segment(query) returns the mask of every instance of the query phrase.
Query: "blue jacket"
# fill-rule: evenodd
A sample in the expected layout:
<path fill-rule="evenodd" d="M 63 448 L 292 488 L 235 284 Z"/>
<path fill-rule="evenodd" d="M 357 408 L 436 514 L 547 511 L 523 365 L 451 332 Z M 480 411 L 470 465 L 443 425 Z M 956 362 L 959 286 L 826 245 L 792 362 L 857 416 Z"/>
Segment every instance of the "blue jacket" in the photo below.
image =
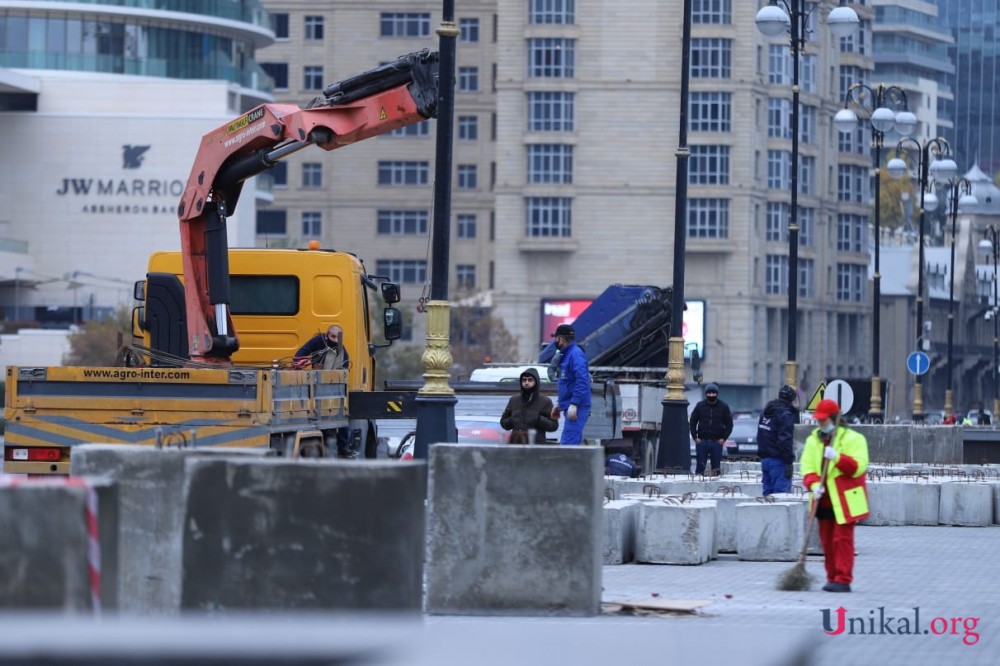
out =
<path fill-rule="evenodd" d="M 772 400 L 765 408 L 759 419 L 757 432 L 758 454 L 759 458 L 774 458 L 781 459 L 786 465 L 794 462 L 794 442 L 793 437 L 796 418 L 792 405 L 782 400 Z"/>
<path fill-rule="evenodd" d="M 570 343 L 562 351 L 558 382 L 558 407 L 565 411 L 571 404 L 575 404 L 579 408 L 589 408 L 591 404 L 591 379 L 587 359 L 582 349 L 575 343 Z"/>

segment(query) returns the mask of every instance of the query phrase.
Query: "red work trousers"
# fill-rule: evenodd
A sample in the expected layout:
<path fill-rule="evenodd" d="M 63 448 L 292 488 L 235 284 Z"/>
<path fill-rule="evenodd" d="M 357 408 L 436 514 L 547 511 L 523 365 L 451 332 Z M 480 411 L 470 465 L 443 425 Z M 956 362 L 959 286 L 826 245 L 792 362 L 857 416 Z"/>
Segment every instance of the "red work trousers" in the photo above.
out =
<path fill-rule="evenodd" d="M 854 542 L 854 531 L 855 523 L 838 524 L 835 519 L 819 519 L 819 534 L 825 555 L 825 566 L 828 581 L 847 584 L 851 583 L 853 579 L 853 568 L 855 551 Z"/>

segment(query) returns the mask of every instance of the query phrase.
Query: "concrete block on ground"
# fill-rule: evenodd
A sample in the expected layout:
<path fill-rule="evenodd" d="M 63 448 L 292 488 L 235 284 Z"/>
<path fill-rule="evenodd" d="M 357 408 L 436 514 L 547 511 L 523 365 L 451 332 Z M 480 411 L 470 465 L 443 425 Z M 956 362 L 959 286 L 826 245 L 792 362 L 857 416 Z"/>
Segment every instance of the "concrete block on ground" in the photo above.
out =
<path fill-rule="evenodd" d="M 55 480 L 25 481 L 17 484 L 0 486 L 0 593 L 0 607 L 39 610 L 51 610 L 90 613 L 94 608 L 90 572 L 90 543 L 87 520 L 87 489 L 80 485 L 67 485 Z M 85 479 L 86 483 L 97 493 L 97 552 L 100 561 L 94 563 L 100 574 L 98 601 L 102 609 L 118 610 L 117 570 L 118 562 L 118 513 L 117 486 L 105 479 Z"/>
<path fill-rule="evenodd" d="M 802 547 L 805 534 L 806 503 L 799 501 L 791 502 L 749 502 L 736 505 L 737 529 L 737 552 L 740 560 L 763 561 L 795 561 Z"/>
<path fill-rule="evenodd" d="M 421 611 L 425 530 L 426 468 L 424 462 L 260 459 L 254 460 L 196 458 L 186 460 L 187 490 L 183 510 L 183 575 L 181 593 L 181 609 L 220 611 L 243 609 L 292 609 Z"/>
<path fill-rule="evenodd" d="M 71 462 L 71 474 L 82 476 L 99 476 L 113 480 L 117 487 L 118 539 L 117 595 L 122 612 L 145 614 L 173 614 L 179 612 L 180 604 L 183 500 L 185 475 L 184 462 L 188 457 L 262 457 L 266 450 L 215 448 L 158 449 L 148 446 L 108 444 L 88 444 L 74 447 Z"/>
<path fill-rule="evenodd" d="M 723 494 L 719 492 L 698 494 L 698 499 L 714 501 L 716 505 L 715 526 L 715 537 L 714 548 L 715 552 L 736 552 L 736 530 L 737 526 L 736 505 L 753 500 L 748 496 L 740 493 L 732 494 Z"/>
<path fill-rule="evenodd" d="M 608 565 L 624 564 L 632 561 L 634 556 L 634 547 L 636 526 L 639 512 L 639 502 L 632 500 L 614 500 L 603 504 L 604 543 L 603 558 L 603 564 Z"/>
<path fill-rule="evenodd" d="M 636 537 L 635 558 L 637 562 L 665 564 L 696 565 L 705 563 L 715 556 L 715 522 L 716 506 L 714 501 L 696 500 L 689 502 L 675 504 L 663 502 L 658 503 L 644 502 L 640 506 Z"/>
<path fill-rule="evenodd" d="M 983 527 L 992 525 L 994 516 L 994 490 L 993 485 L 979 482 L 948 482 L 941 484 L 939 524 L 958 526 L 964 526 Z"/>
<path fill-rule="evenodd" d="M 458 444 L 436 444 L 430 447 L 426 589 L 426 609 L 429 613 L 468 615 L 561 615 L 592 616 L 600 612 L 603 543 L 602 478 L 604 463 L 600 447 L 505 447 Z"/>
<path fill-rule="evenodd" d="M 870 513 L 869 517 L 861 521 L 862 525 L 885 526 L 915 525 L 922 526 L 939 525 L 941 484 L 923 482 L 903 482 L 887 481 L 885 482 L 868 482 L 867 487 Z"/>
<path fill-rule="evenodd" d="M 1000 524 L 1000 483 L 995 484 L 991 484 L 993 490 L 994 496 L 993 500 L 994 506 L 994 518 L 993 520 L 994 524 Z"/>

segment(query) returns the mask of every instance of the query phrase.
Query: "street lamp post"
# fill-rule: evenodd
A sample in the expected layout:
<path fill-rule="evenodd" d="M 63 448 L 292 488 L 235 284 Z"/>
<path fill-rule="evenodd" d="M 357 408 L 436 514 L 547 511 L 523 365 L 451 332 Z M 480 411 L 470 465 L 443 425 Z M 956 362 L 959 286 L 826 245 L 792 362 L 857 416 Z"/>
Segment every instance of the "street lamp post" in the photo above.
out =
<path fill-rule="evenodd" d="M 995 225 L 990 225 L 985 229 L 990 238 L 980 241 L 979 247 L 991 250 L 993 265 L 993 303 L 991 307 L 994 332 L 993 339 L 993 362 L 992 366 L 993 388 L 993 402 L 992 423 L 996 423 L 995 419 L 1000 418 L 1000 383 L 998 383 L 998 372 L 1000 372 L 1000 336 L 1000 313 L 998 309 L 998 263 L 1000 263 L 1000 231 Z"/>
<path fill-rule="evenodd" d="M 893 178 L 899 178 L 907 173 L 907 162 L 897 155 L 904 154 L 907 149 L 914 150 L 917 155 L 917 180 L 920 191 L 920 206 L 918 248 L 918 283 L 916 299 L 916 332 L 915 341 L 919 348 L 923 348 L 925 331 L 923 318 L 925 258 L 925 215 L 927 211 L 933 212 L 938 207 L 938 200 L 933 191 L 927 192 L 938 181 L 947 181 L 955 177 L 958 171 L 956 163 L 950 159 L 951 149 L 947 141 L 941 137 L 923 141 L 922 145 L 913 138 L 903 138 L 897 145 L 895 152 L 897 156 L 890 160 L 887 165 L 887 170 Z M 915 374 L 915 381 L 912 414 L 914 422 L 922 422 L 924 417 L 921 375 Z M 930 162 L 932 155 L 935 159 L 933 163 Z"/>
<path fill-rule="evenodd" d="M 874 196 L 874 262 L 873 285 L 872 360 L 871 395 L 869 417 L 872 422 L 879 423 L 883 421 L 883 412 L 880 371 L 880 279 L 880 228 L 881 150 L 884 144 L 884 134 L 895 129 L 901 136 L 909 136 L 917 126 L 916 117 L 908 110 L 905 92 L 900 87 L 880 84 L 874 89 L 865 84 L 860 83 L 850 86 L 845 95 L 844 108 L 835 114 L 834 123 L 841 133 L 852 133 L 863 121 L 850 106 L 858 106 L 867 113 L 867 124 L 871 127 L 873 152 Z"/>
<path fill-rule="evenodd" d="M 957 228 L 957 218 L 960 211 L 966 212 L 978 205 L 978 201 L 971 191 L 971 183 L 964 178 L 950 180 L 951 188 L 947 200 L 949 212 L 951 216 L 951 241 L 949 277 L 950 281 L 949 292 L 949 305 L 947 339 L 947 385 L 945 395 L 945 412 L 949 415 L 954 414 L 953 393 L 954 372 L 953 351 L 954 323 L 954 307 L 955 259 Z"/>
<path fill-rule="evenodd" d="M 798 250 L 799 239 L 798 211 L 799 143 L 799 92 L 800 56 L 805 46 L 808 17 L 824 3 L 819 2 L 806 9 L 806 0 L 771 0 L 771 4 L 761 8 L 756 15 L 755 22 L 759 30 L 768 37 L 775 37 L 785 32 L 789 33 L 793 75 L 791 121 L 792 145 L 790 185 L 789 255 L 788 316 L 788 354 L 785 369 L 785 383 L 798 387 L 796 353 L 797 348 Z M 827 16 L 827 23 L 832 34 L 837 37 L 846 37 L 854 33 L 861 23 L 854 10 L 844 5 L 842 0 L 841 5 L 832 9 Z"/>

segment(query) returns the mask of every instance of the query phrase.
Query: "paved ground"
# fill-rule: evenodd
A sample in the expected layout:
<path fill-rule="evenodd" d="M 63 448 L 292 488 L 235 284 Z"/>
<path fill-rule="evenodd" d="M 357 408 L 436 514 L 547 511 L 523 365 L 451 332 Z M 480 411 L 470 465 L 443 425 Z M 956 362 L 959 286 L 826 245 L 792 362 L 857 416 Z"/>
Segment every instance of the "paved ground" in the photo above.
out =
<path fill-rule="evenodd" d="M 471 635 L 479 635 L 491 624 L 508 629 L 507 636 L 519 645 L 520 626 L 531 636 L 540 631 L 565 632 L 575 663 L 616 663 L 614 645 L 621 644 L 620 654 L 657 664 L 676 663 L 683 656 L 685 664 L 791 664 L 840 665 L 1000 664 L 1000 528 L 914 527 L 862 527 L 857 528 L 856 578 L 852 594 L 831 594 L 820 590 L 824 577 L 822 559 L 810 556 L 807 568 L 819 581 L 812 592 L 777 592 L 774 581 L 793 564 L 742 562 L 730 554 L 703 566 L 628 565 L 604 567 L 604 599 L 706 600 L 712 602 L 694 616 L 620 617 L 556 620 L 428 618 L 427 630 L 457 636 L 455 629 L 462 626 Z M 824 634 L 823 612 L 830 612 L 834 630 L 837 622 L 836 609 L 842 606 L 855 628 L 833 636 Z M 530 658 L 538 653 L 497 644 L 497 663 L 504 663 L 503 654 L 518 658 L 519 664 L 546 662 Z M 880 634 L 881 614 L 889 628 L 897 631 L 906 624 L 910 635 Z M 551 644 L 551 658 L 567 654 Z"/>

